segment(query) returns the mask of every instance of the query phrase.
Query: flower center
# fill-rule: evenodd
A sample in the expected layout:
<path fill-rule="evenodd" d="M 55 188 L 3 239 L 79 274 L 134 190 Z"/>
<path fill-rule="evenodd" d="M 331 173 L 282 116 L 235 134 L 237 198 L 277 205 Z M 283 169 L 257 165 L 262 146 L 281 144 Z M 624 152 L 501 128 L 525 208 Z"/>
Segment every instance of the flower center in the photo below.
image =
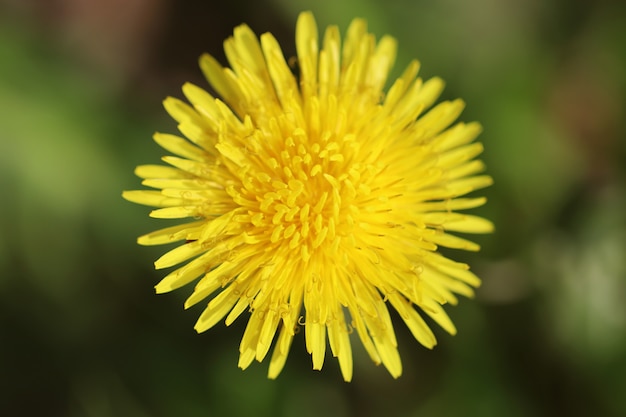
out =
<path fill-rule="evenodd" d="M 296 251 L 304 262 L 308 261 L 314 252 L 323 246 L 332 253 L 336 253 L 341 238 L 351 234 L 358 211 L 355 201 L 356 195 L 369 191 L 361 181 L 362 164 L 353 162 L 356 151 L 354 135 L 346 135 L 340 138 L 328 131 L 309 136 L 302 128 L 294 128 L 291 133 L 280 138 L 281 143 L 273 147 L 272 138 L 257 130 L 254 141 L 264 144 L 257 154 L 256 163 L 240 176 L 244 187 L 238 192 L 228 190 L 235 202 L 244 201 L 249 215 L 244 217 L 253 227 L 249 233 L 263 236 L 272 244 L 288 247 L 290 251 Z"/>

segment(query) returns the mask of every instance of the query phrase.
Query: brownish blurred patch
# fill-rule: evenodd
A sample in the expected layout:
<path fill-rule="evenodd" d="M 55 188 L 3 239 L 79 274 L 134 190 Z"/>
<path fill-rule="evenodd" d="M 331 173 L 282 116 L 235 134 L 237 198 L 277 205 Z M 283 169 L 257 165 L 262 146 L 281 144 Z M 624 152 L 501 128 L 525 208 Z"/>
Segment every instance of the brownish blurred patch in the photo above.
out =
<path fill-rule="evenodd" d="M 559 75 L 549 96 L 549 108 L 555 120 L 575 147 L 580 148 L 586 165 L 582 167 L 587 186 L 593 188 L 604 185 L 615 177 L 619 168 L 616 164 L 618 160 L 615 155 L 619 147 L 621 129 L 620 124 L 625 110 L 620 95 L 619 63 L 614 61 L 613 57 L 604 55 L 597 50 L 585 45 L 583 41 L 572 45 L 569 55 L 560 66 Z"/>
<path fill-rule="evenodd" d="M 152 98 L 175 93 L 185 81 L 204 83 L 196 61 L 202 53 L 207 52 L 217 57 L 221 62 L 225 61 L 222 44 L 227 37 L 231 36 L 234 27 L 246 21 L 258 34 L 271 30 L 278 38 L 291 39 L 292 27 L 286 26 L 276 11 L 263 2 L 247 0 L 238 0 L 231 2 L 207 2 L 203 1 L 179 2 L 168 0 L 48 0 L 44 2 L 35 0 L 0 0 L 0 7 L 6 10 L 6 14 L 19 17 L 55 44 L 59 44 L 81 65 L 103 78 L 103 82 L 120 91 L 146 94 Z M 292 54 L 293 45 L 288 40 L 285 53 Z"/>

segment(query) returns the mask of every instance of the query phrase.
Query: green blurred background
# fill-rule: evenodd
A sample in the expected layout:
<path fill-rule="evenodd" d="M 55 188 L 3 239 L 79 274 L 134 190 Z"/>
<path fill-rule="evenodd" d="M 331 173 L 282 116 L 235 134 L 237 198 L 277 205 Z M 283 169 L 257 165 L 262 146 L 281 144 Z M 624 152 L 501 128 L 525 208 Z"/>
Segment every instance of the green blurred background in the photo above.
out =
<path fill-rule="evenodd" d="M 605 0 L 304 1 L 30 0 L 0 0 L 0 300 L 0 415 L 5 416 L 383 416 L 626 416 L 626 138 L 626 2 Z M 414 56 L 421 60 L 424 77 L 439 75 L 448 82 L 443 98 L 463 97 L 468 104 L 461 120 L 483 123 L 484 158 L 496 184 L 486 191 L 490 203 L 476 212 L 496 221 L 497 233 L 480 238 L 482 253 L 452 255 L 469 262 L 485 282 L 475 299 L 448 310 L 460 330 L 454 338 L 437 329 L 439 344 L 432 352 L 420 347 L 401 324 L 397 329 L 405 371 L 396 382 L 356 346 L 354 382 L 344 383 L 334 359 L 327 359 L 323 372 L 313 372 L 301 339 L 295 342 L 284 373 L 275 381 L 266 380 L 267 361 L 243 372 L 236 367 L 243 321 L 198 335 L 192 330 L 200 309 L 184 312 L 181 304 L 190 289 L 155 297 L 153 287 L 164 273 L 153 271 L 152 262 L 166 249 L 137 247 L 135 237 L 163 225 L 147 217 L 148 209 L 122 201 L 120 191 L 140 187 L 132 173 L 136 164 L 157 162 L 163 152 L 150 139 L 154 131 L 175 132 L 175 125 L 160 106 L 166 95 L 178 95 L 185 80 L 205 86 L 196 63 L 201 52 L 210 52 L 224 62 L 221 43 L 238 23 L 247 22 L 257 33 L 272 31 L 292 57 L 295 16 L 302 9 L 313 9 L 319 25 L 338 24 L 343 32 L 353 16 L 365 17 L 376 35 L 391 34 L 400 40 L 396 75 Z"/>

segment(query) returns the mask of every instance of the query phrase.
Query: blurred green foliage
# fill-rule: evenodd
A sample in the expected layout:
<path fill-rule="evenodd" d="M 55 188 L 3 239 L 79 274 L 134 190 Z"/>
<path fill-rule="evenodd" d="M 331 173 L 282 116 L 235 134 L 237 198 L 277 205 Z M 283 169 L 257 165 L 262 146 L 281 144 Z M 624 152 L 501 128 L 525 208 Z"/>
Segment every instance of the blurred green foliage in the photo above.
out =
<path fill-rule="evenodd" d="M 59 1 L 0 2 L 0 184 L 3 194 L 0 214 L 0 415 L 49 416 L 206 416 L 210 415 L 303 416 L 553 416 L 626 416 L 626 185 L 625 181 L 626 7 L 622 1 L 414 1 L 235 1 L 218 5 L 208 2 L 138 1 L 134 9 L 114 7 L 116 3 Z M 241 372 L 236 366 L 243 322 L 198 335 L 192 329 L 199 310 L 181 311 L 185 292 L 156 297 L 151 288 L 163 273 L 152 270 L 152 263 L 164 249 L 136 247 L 135 237 L 162 225 L 147 219 L 147 210 L 122 201 L 120 192 L 140 185 L 132 172 L 136 164 L 157 162 L 162 152 L 149 139 L 154 130 L 173 132 L 175 128 L 159 104 L 167 94 L 180 96 L 178 87 L 188 80 L 203 84 L 195 61 L 203 50 L 222 58 L 221 41 L 243 20 L 258 32 L 271 30 L 293 56 L 293 26 L 299 10 L 312 9 L 321 27 L 337 23 L 343 31 L 354 16 L 364 17 L 375 34 L 392 33 L 400 41 L 396 75 L 416 56 L 426 77 L 438 75 L 448 81 L 444 98 L 462 97 L 468 104 L 462 120 L 479 120 L 484 127 L 485 160 L 496 184 L 485 192 L 490 201 L 479 213 L 496 221 L 497 233 L 481 238 L 482 253 L 453 255 L 469 261 L 485 282 L 476 299 L 448 309 L 460 332 L 453 338 L 438 330 L 439 345 L 431 352 L 421 348 L 401 325 L 397 330 L 405 371 L 395 382 L 355 344 L 355 376 L 352 384 L 343 384 L 335 361 L 328 359 L 322 373 L 313 372 L 301 339 L 296 341 L 284 373 L 275 381 L 266 380 L 267 362 Z"/>

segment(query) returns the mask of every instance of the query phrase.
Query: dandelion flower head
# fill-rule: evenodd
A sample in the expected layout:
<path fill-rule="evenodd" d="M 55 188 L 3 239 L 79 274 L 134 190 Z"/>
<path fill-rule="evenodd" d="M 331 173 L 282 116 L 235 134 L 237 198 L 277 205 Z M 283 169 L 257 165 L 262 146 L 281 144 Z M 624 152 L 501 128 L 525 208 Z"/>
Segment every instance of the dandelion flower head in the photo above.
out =
<path fill-rule="evenodd" d="M 418 77 L 419 62 L 413 61 L 387 91 L 383 91 L 396 54 L 396 40 L 386 35 L 377 41 L 360 18 L 352 21 L 342 42 L 338 28 L 330 25 L 320 41 L 313 14 L 301 13 L 296 25 L 297 75 L 286 59 L 276 39 L 268 32 L 258 38 L 248 26 L 241 24 L 223 44 L 230 67 L 222 67 L 210 54 L 200 57 L 200 68 L 220 98 L 188 82 L 182 89 L 188 103 L 171 97 L 164 101 L 165 110 L 176 120 L 182 136 L 157 133 L 153 139 L 174 156 L 162 157 L 166 165 L 141 165 L 135 172 L 151 190 L 125 191 L 126 200 L 156 208 L 149 216 L 161 219 L 188 219 L 181 223 L 139 237 L 139 245 L 181 243 L 154 262 L 157 269 L 177 267 L 155 286 L 159 294 L 196 282 L 185 308 L 208 301 L 194 328 L 201 333 L 223 320 L 228 326 L 243 314 L 249 317 L 240 345 L 239 366 L 244 369 L 254 360 L 262 361 L 271 349 L 268 377 L 275 378 L 284 367 L 294 336 L 301 327 L 314 369 L 321 370 L 327 350 L 337 359 L 344 379 L 350 381 L 353 373 L 352 343 L 360 342 L 376 365 L 382 363 L 394 378 L 403 370 L 389 308 L 393 307 L 420 344 L 431 349 L 437 342 L 427 320 L 434 322 L 453 335 L 457 330 L 442 306 L 457 303 L 457 295 L 471 296 L 480 282 L 467 265 L 444 257 L 437 249 L 443 247 L 476 251 L 480 246 L 451 232 L 484 233 L 493 230 L 490 221 L 457 211 L 484 205 L 485 198 L 463 196 L 492 183 L 481 161 L 474 159 L 484 148 L 474 140 L 482 129 L 478 123 L 455 123 L 465 104 L 460 99 L 434 104 L 444 85 L 439 77 L 424 81 Z"/>

